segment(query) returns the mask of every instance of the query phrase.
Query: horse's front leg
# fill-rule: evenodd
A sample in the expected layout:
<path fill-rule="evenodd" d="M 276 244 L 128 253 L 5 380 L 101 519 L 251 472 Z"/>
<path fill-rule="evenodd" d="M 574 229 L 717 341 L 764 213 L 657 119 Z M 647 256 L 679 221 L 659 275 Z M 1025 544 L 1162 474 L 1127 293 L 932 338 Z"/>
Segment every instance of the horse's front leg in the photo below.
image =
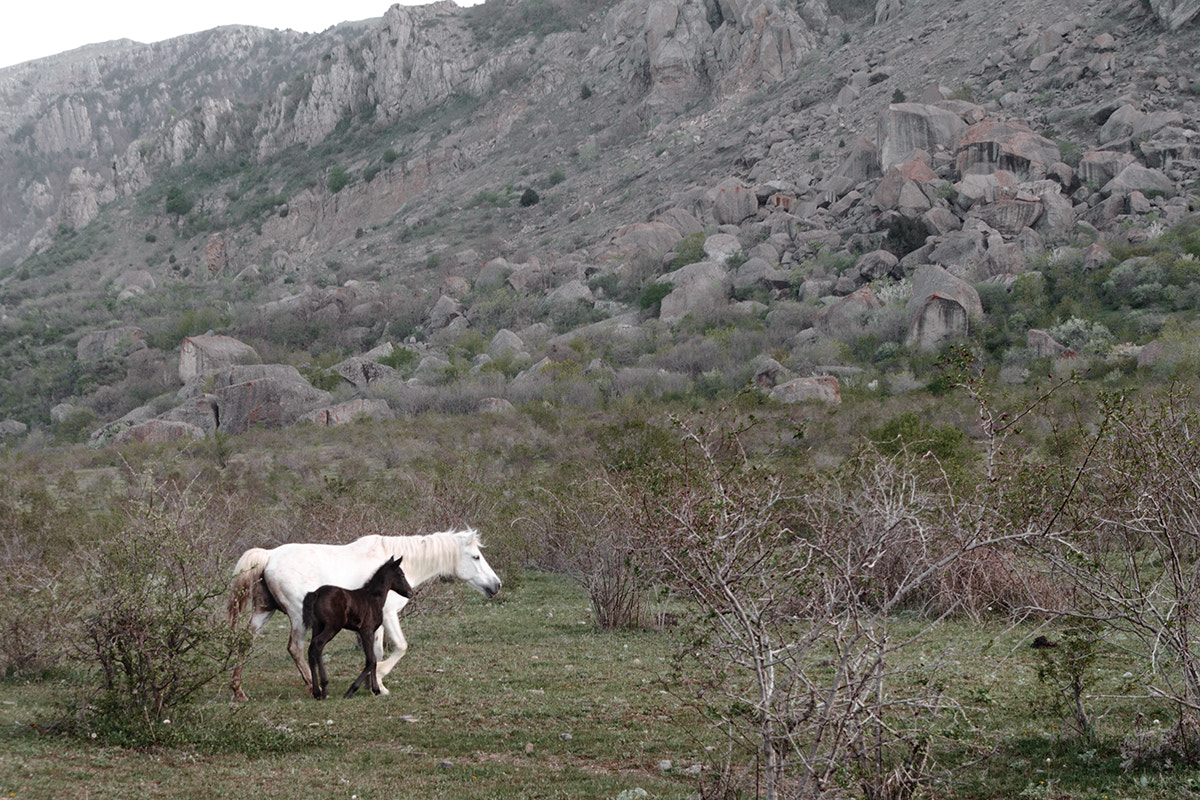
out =
<path fill-rule="evenodd" d="M 382 622 L 382 630 L 377 637 L 378 654 L 382 659 L 382 633 L 386 633 L 393 646 L 393 652 L 387 659 L 380 661 L 377 667 L 377 673 L 380 678 L 387 675 L 396 665 L 399 660 L 405 655 L 408 645 L 399 623 L 399 612 L 407 604 L 408 599 L 394 593 L 390 593 L 384 607 Z M 388 690 L 381 685 L 382 693 L 387 694 Z"/>

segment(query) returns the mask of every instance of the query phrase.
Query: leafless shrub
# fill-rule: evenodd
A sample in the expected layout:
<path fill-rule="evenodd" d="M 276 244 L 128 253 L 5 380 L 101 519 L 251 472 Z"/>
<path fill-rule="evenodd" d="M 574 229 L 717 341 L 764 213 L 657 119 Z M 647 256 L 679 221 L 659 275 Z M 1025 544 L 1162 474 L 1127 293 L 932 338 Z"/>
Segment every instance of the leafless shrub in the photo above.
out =
<path fill-rule="evenodd" d="M 623 484 L 643 513 L 641 523 L 661 580 L 695 603 L 696 613 L 681 637 L 680 679 L 707 718 L 716 720 L 729 744 L 712 769 L 706 796 L 732 796 L 755 785 L 767 797 L 811 798 L 854 784 L 865 798 L 908 798 L 936 772 L 935 733 L 960 712 L 954 699 L 943 694 L 929 673 L 915 677 L 899 671 L 897 652 L 922 642 L 937 618 L 959 611 L 964 600 L 977 607 L 991 600 L 1005 571 L 996 557 L 1027 537 L 1027 532 L 981 514 L 980 506 L 957 497 L 950 481 L 935 479 L 905 452 L 887 456 L 867 447 L 843 471 L 801 477 L 773 471 L 749 458 L 740 445 L 745 430 L 709 420 L 680 426 L 687 455 L 681 465 L 651 471 Z M 916 604 L 933 614 L 925 629 L 899 637 L 893 629 L 896 611 Z"/>
<path fill-rule="evenodd" d="M 1103 422 L 1098 428 L 1065 431 L 1075 446 L 1063 453 L 1061 470 L 1072 488 L 1060 505 L 1053 536 L 1046 540 L 1042 552 L 1047 569 L 1069 582 L 1077 595 L 1074 604 L 1055 610 L 1070 621 L 1098 625 L 1104 635 L 1139 643 L 1133 650 L 1146 660 L 1149 695 L 1170 701 L 1179 709 L 1175 733 L 1161 743 L 1191 764 L 1200 760 L 1200 655 L 1195 646 L 1200 629 L 1200 453 L 1195 437 L 1200 427 L 1200 416 L 1185 393 L 1173 392 L 1151 400 L 1135 402 L 1123 397 L 1108 397 L 1103 406 Z M 1133 750 L 1148 750 L 1150 743 L 1130 742 Z"/>
<path fill-rule="evenodd" d="M 568 484 L 555 491 L 546 491 L 538 513 L 527 520 L 545 568 L 568 575 L 588 591 L 597 624 L 604 629 L 637 628 L 647 625 L 648 572 L 644 568 L 644 551 L 633 520 L 635 511 L 606 478 L 599 476 Z"/>
<path fill-rule="evenodd" d="M 79 607 L 73 588 L 45 569 L 28 563 L 18 564 L 7 562 L 4 591 L 0 595 L 0 676 L 13 677 L 36 676 L 60 664 L 67 654 L 67 643 L 71 640 L 64 621 L 78 617 Z"/>
<path fill-rule="evenodd" d="M 616 377 L 616 386 L 618 394 L 622 396 L 643 396 L 658 397 L 667 392 L 683 392 L 688 388 L 689 380 L 687 376 L 675 373 L 669 373 L 662 370 L 644 367 L 626 367 L 619 370 Z"/>

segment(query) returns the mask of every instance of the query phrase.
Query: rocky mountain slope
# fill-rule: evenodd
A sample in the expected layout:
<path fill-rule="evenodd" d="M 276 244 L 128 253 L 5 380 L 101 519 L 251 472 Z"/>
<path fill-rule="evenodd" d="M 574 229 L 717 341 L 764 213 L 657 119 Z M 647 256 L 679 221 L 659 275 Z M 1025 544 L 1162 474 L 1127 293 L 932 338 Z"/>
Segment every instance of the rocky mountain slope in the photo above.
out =
<path fill-rule="evenodd" d="M 126 413 L 141 394 L 136 420 L 171 414 L 212 386 L 177 393 L 184 369 L 178 339 L 210 327 L 251 341 L 263 361 L 304 361 L 310 382 L 322 351 L 339 360 L 326 388 L 385 399 L 387 412 L 412 411 L 431 388 L 451 382 L 466 340 L 479 400 L 521 400 L 555 380 L 552 367 L 591 348 L 602 356 L 585 365 L 599 392 L 644 390 L 648 382 L 694 389 L 717 369 L 729 385 L 752 378 L 784 399 L 835 398 L 853 349 L 859 359 L 910 377 L 915 365 L 894 361 L 973 334 L 1002 303 L 995 298 L 1053 264 L 1125 274 L 1129 290 L 1158 285 L 1154 324 L 1108 334 L 1136 349 L 1156 338 L 1169 312 L 1187 311 L 1193 276 L 1156 278 L 1112 249 L 1144 245 L 1191 218 L 1200 170 L 1200 57 L 1195 4 L 1123 0 L 802 2 L 706 0 L 490 2 L 480 6 L 394 6 L 377 20 L 345 24 L 316 35 L 228 27 L 149 46 L 115 41 L 0 71 L 0 273 L 5 373 L 13 387 L 0 414 L 37 428 L 84 409 L 93 430 Z M 692 332 L 706 326 L 755 328 L 759 338 L 727 362 L 681 353 Z M 1083 349 L 1015 321 L 1005 315 L 1013 380 L 1027 359 Z M 204 399 L 204 414 L 198 430 L 218 429 L 219 406 Z M 374 379 L 347 377 L 373 347 Z M 675 337 L 675 359 L 651 352 L 665 330 Z M 289 420 L 330 400 L 312 394 Z"/>

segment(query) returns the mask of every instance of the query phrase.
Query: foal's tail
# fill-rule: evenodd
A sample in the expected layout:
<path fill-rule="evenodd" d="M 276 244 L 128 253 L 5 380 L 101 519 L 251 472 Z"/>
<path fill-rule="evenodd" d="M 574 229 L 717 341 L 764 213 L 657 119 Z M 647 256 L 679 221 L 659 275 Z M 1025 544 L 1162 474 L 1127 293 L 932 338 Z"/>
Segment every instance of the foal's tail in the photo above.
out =
<path fill-rule="evenodd" d="M 250 604 L 255 611 L 279 608 L 263 580 L 263 573 L 270 554 L 269 550 L 261 548 L 251 548 L 242 554 L 234 569 L 234 577 L 230 587 L 227 610 L 230 624 L 235 625 L 239 617 Z"/>
<path fill-rule="evenodd" d="M 318 593 L 314 591 L 306 594 L 303 601 L 302 610 L 302 620 L 305 630 L 312 628 L 315 612 L 315 604 Z"/>

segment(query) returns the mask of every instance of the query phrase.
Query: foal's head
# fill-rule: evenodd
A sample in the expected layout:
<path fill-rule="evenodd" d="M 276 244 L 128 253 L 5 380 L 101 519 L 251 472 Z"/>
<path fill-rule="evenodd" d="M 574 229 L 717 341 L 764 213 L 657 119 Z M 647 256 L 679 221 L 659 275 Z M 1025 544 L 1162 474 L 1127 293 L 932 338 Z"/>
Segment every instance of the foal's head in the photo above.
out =
<path fill-rule="evenodd" d="M 393 591 L 406 598 L 412 598 L 413 590 L 403 570 L 400 566 L 403 556 L 399 558 L 390 557 L 376 572 L 363 588 L 382 592 Z"/>

